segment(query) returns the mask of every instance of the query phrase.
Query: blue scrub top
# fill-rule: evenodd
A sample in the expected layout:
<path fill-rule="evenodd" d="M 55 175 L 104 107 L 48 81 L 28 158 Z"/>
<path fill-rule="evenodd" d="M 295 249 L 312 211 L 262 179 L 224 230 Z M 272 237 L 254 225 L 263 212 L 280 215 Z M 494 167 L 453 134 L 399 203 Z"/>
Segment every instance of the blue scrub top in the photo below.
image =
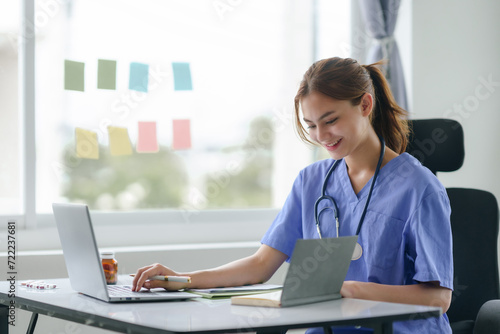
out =
<path fill-rule="evenodd" d="M 453 273 L 452 240 L 450 222 L 450 205 L 446 190 L 433 174 L 411 155 L 404 153 L 388 162 L 381 170 L 377 179 L 358 240 L 363 250 L 362 258 L 351 262 L 346 278 L 348 280 L 395 285 L 408 285 L 420 282 L 438 281 L 440 286 L 453 289 Z M 315 202 L 321 195 L 321 188 L 326 174 L 333 162 L 332 158 L 314 163 L 300 172 L 282 209 L 260 242 L 287 254 L 290 258 L 297 239 L 319 238 L 316 228 L 314 209 Z M 332 174 L 328 182 L 326 193 L 334 198 L 337 204 L 340 224 L 340 236 L 350 236 L 355 234 L 367 197 L 371 179 L 357 195 L 353 190 L 347 171 L 346 163 L 343 159 Z M 451 333 L 447 317 L 443 317 L 394 323 L 394 333 Z M 320 224 L 323 237 L 336 237 L 334 216 L 329 209 L 321 215 Z M 324 199 L 320 204 L 318 212 L 324 207 L 331 205 Z"/>

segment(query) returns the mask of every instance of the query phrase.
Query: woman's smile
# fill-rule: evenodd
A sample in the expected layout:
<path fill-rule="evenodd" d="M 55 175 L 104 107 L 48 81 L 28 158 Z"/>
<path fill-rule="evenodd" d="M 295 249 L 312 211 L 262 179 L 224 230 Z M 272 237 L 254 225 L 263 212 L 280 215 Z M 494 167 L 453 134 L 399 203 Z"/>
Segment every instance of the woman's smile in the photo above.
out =
<path fill-rule="evenodd" d="M 323 145 L 328 151 L 332 151 L 336 150 L 339 146 L 342 140 L 342 137 L 334 142 L 327 144 L 323 144 Z"/>

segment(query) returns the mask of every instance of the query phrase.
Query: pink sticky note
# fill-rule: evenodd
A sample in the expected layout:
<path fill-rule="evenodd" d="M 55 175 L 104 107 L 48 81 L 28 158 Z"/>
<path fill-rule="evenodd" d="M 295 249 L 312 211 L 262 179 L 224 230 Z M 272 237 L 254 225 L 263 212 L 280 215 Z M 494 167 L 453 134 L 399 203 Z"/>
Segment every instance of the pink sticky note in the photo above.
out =
<path fill-rule="evenodd" d="M 153 153 L 158 152 L 159 148 L 157 139 L 156 122 L 138 122 L 138 139 L 136 149 L 138 153 Z"/>
<path fill-rule="evenodd" d="M 183 120 L 173 120 L 173 149 L 175 150 L 190 149 L 191 147 L 190 120 L 185 119 Z"/>

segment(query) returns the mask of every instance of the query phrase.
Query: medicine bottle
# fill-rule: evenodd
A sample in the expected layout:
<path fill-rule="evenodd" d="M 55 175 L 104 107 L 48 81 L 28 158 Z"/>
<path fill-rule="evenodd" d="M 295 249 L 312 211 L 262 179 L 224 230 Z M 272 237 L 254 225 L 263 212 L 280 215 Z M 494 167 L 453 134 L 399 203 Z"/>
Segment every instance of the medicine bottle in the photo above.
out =
<path fill-rule="evenodd" d="M 118 263 L 114 257 L 115 255 L 113 251 L 107 251 L 105 252 L 101 252 L 101 259 L 104 272 L 106 279 L 107 284 L 115 284 L 117 283 L 118 273 Z"/>

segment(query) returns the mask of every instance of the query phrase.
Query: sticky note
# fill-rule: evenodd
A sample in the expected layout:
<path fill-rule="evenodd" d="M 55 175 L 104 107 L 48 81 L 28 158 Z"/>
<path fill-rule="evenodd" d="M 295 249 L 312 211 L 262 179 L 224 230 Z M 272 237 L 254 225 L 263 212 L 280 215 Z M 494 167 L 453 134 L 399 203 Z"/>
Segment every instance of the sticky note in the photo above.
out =
<path fill-rule="evenodd" d="M 97 133 L 92 131 L 85 130 L 80 128 L 75 128 L 76 146 L 76 153 L 77 157 L 81 158 L 90 159 L 99 159 L 99 149 L 97 137 Z"/>
<path fill-rule="evenodd" d="M 130 64 L 130 68 L 129 89 L 134 90 L 142 92 L 148 92 L 148 85 L 149 65 L 140 63 L 133 62 Z"/>
<path fill-rule="evenodd" d="M 137 152 L 142 153 L 151 153 L 158 152 L 159 148 L 157 140 L 156 122 L 138 122 L 138 139 L 136 148 Z"/>
<path fill-rule="evenodd" d="M 174 89 L 179 91 L 182 90 L 192 90 L 192 83 L 190 67 L 190 63 L 174 62 L 172 64 L 174 80 Z"/>
<path fill-rule="evenodd" d="M 183 119 L 185 120 L 173 120 L 173 150 L 191 149 L 191 139 L 190 124 L 190 120 Z"/>
<path fill-rule="evenodd" d="M 64 88 L 67 90 L 80 91 L 84 92 L 84 70 L 85 64 L 81 62 L 71 61 L 66 59 L 64 65 L 65 66 L 64 77 Z"/>
<path fill-rule="evenodd" d="M 110 151 L 111 155 L 115 156 L 126 155 L 132 155 L 132 148 L 130 140 L 128 134 L 128 130 L 125 128 L 109 126 L 108 128 L 109 140 Z"/>
<path fill-rule="evenodd" d="M 116 70 L 117 62 L 113 60 L 98 59 L 98 78 L 97 89 L 103 89 L 116 90 Z"/>

